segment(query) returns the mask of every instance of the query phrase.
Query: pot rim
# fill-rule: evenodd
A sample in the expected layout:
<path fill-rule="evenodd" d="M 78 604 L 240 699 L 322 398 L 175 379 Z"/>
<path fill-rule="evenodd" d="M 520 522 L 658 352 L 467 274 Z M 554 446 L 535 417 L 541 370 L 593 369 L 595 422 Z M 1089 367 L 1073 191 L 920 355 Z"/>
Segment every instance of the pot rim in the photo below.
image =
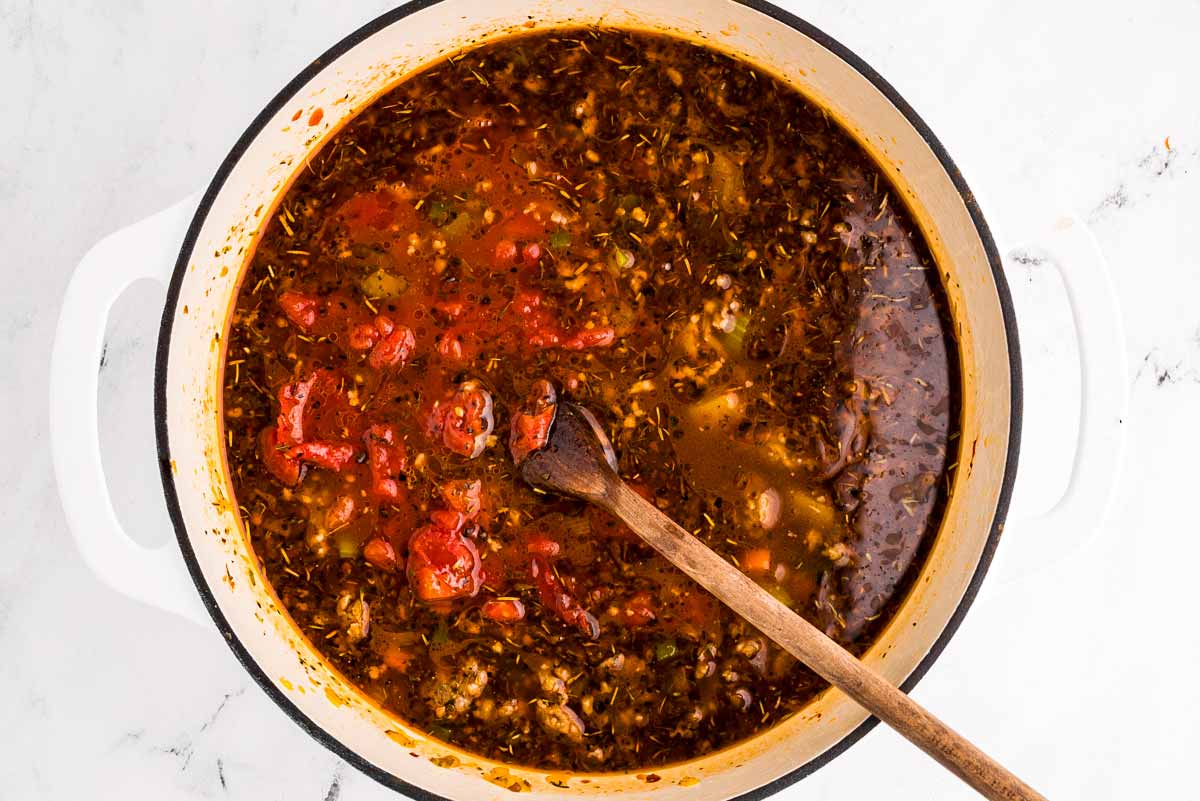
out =
<path fill-rule="evenodd" d="M 439 4 L 443 0 L 412 0 L 369 21 L 337 42 L 305 67 L 264 106 L 231 148 L 205 191 L 184 238 L 167 290 L 156 350 L 154 386 L 154 424 L 159 467 L 169 516 L 187 569 L 214 623 L 241 665 L 267 695 L 299 727 L 334 754 L 384 786 L 419 801 L 453 801 L 404 780 L 366 760 L 306 715 L 272 682 L 226 620 L 200 568 L 182 514 L 174 478 L 167 420 L 167 369 L 173 325 L 181 288 L 198 236 L 217 195 L 243 154 L 276 113 L 327 65 L 379 31 L 415 13 Z M 958 628 L 977 595 L 1000 540 L 1016 475 L 1020 447 L 1023 394 L 1020 352 L 1014 308 L 997 247 L 975 197 L 954 161 L 923 119 L 881 75 L 847 47 L 812 24 L 766 0 L 730 0 L 769 17 L 810 38 L 845 62 L 884 95 L 916 130 L 946 172 L 966 208 L 985 251 L 997 291 L 1005 332 L 1011 378 L 1010 431 L 1003 477 L 990 532 L 969 583 L 954 612 L 928 652 L 900 687 L 909 693 L 938 658 Z M 776 780 L 736 796 L 732 801 L 760 801 L 807 776 L 847 750 L 880 722 L 872 715 L 826 751 Z"/>

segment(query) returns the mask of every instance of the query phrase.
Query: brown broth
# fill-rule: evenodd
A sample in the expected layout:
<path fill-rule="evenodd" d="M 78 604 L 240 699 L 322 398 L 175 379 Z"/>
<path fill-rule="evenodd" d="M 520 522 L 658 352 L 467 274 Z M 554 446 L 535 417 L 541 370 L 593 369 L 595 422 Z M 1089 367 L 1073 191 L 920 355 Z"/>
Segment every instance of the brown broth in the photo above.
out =
<path fill-rule="evenodd" d="M 511 416 L 539 379 L 595 412 L 610 432 L 624 476 L 667 513 L 853 652 L 865 651 L 910 586 L 941 517 L 958 423 L 955 355 L 937 270 L 896 192 L 852 138 L 786 84 L 696 44 L 655 35 L 590 29 L 518 37 L 459 54 L 409 78 L 356 117 L 312 158 L 265 230 L 240 289 L 226 353 L 225 420 L 235 492 L 262 569 L 297 625 L 335 666 L 378 703 L 440 739 L 499 760 L 553 769 L 608 770 L 648 767 L 699 756 L 773 726 L 805 705 L 825 684 L 659 558 L 618 522 L 579 503 L 536 493 L 516 479 L 506 445 Z"/>

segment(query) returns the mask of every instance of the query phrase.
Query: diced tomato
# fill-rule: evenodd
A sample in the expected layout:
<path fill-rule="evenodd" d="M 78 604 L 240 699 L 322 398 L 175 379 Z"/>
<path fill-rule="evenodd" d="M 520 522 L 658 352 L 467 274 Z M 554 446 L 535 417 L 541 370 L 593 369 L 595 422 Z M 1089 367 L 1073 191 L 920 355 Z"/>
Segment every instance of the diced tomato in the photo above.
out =
<path fill-rule="evenodd" d="M 443 443 L 452 452 L 472 459 L 481 455 L 494 428 L 493 403 L 490 393 L 472 380 L 463 383 L 450 399 L 439 404 L 435 413 L 439 417 Z"/>
<path fill-rule="evenodd" d="M 465 361 L 467 353 L 463 342 L 462 333 L 455 329 L 447 329 L 437 342 L 437 349 L 440 355 L 447 360 L 453 362 Z"/>
<path fill-rule="evenodd" d="M 394 501 L 400 498 L 402 489 L 400 479 L 407 468 L 407 453 L 403 440 L 395 427 L 389 424 L 379 424 L 368 428 L 364 436 L 372 478 L 372 490 L 375 495 L 383 499 Z"/>
<path fill-rule="evenodd" d="M 325 337 L 351 352 L 368 350 L 378 342 L 382 335 L 373 323 L 373 316 L 363 304 L 344 292 L 335 291 L 323 296 L 294 290 L 290 290 L 280 295 L 279 302 L 290 320 L 308 334 Z"/>
<path fill-rule="evenodd" d="M 628 626 L 640 626 L 654 621 L 657 617 L 652 599 L 649 593 L 639 592 L 632 596 L 623 604 L 618 604 L 619 611 L 617 616 L 619 621 Z"/>
<path fill-rule="evenodd" d="M 481 587 L 481 561 L 474 543 L 461 534 L 430 525 L 418 530 L 410 540 L 407 570 L 410 585 L 418 598 L 426 602 L 435 602 L 476 595 Z"/>
<path fill-rule="evenodd" d="M 561 547 L 559 543 L 539 535 L 530 536 L 526 548 L 529 554 L 550 558 L 558 556 L 561 551 Z"/>
<path fill-rule="evenodd" d="M 486 618 L 497 622 L 508 623 L 519 621 L 525 618 L 525 606 L 518 598 L 486 601 L 481 608 L 481 614 Z"/>
<path fill-rule="evenodd" d="M 288 453 L 291 457 L 316 466 L 339 472 L 347 467 L 354 458 L 356 451 L 355 447 L 349 443 L 332 441 L 318 441 L 314 440 L 292 446 Z"/>
<path fill-rule="evenodd" d="M 552 611 L 565 622 L 576 627 L 593 640 L 599 637 L 600 630 L 598 620 L 577 602 L 569 593 L 563 583 L 553 571 L 549 562 L 544 556 L 534 555 L 531 561 L 531 574 L 537 585 L 542 604 Z"/>
<path fill-rule="evenodd" d="M 319 376 L 315 371 L 306 379 L 283 385 L 278 392 L 280 411 L 277 421 L 278 437 L 281 442 L 289 444 L 298 444 L 304 440 L 304 414 L 313 386 Z"/>
<path fill-rule="evenodd" d="M 440 494 L 450 509 L 463 515 L 468 519 L 473 519 L 480 513 L 482 505 L 482 482 L 478 480 L 450 480 L 442 483 L 439 489 Z"/>
<path fill-rule="evenodd" d="M 510 452 L 515 464 L 521 464 L 530 453 L 544 448 L 547 443 L 556 412 L 553 407 L 535 415 L 517 414 L 513 416 L 510 435 Z"/>
<path fill-rule="evenodd" d="M 346 340 L 348 348 L 358 351 L 366 351 L 372 349 L 380 339 L 380 334 L 374 325 L 370 323 L 357 323 L 349 327 Z"/>
<path fill-rule="evenodd" d="M 347 525 L 354 517 L 357 505 L 354 497 L 349 495 L 342 495 L 337 497 L 327 510 L 325 518 L 325 527 L 331 531 L 339 529 Z"/>
<path fill-rule="evenodd" d="M 382 328 L 379 324 L 379 320 L 386 320 L 386 327 L 390 330 L 385 331 L 383 337 L 372 349 L 368 358 L 369 365 L 375 369 L 382 370 L 402 366 L 407 362 L 416 345 L 416 341 L 413 331 L 406 326 L 393 324 L 390 319 L 380 316 L 377 320 L 377 328 Z"/>
<path fill-rule="evenodd" d="M 278 298 L 278 302 L 286 317 L 294 324 L 306 332 L 311 330 L 317 322 L 322 305 L 322 300 L 318 296 L 293 290 L 288 290 L 281 293 Z"/>
<path fill-rule="evenodd" d="M 404 186 L 384 187 L 374 191 L 358 193 L 343 203 L 338 213 L 344 222 L 351 238 L 358 242 L 386 242 L 391 231 L 416 222 L 416 214 L 413 204 L 406 199 Z"/>
<path fill-rule="evenodd" d="M 290 320 L 307 333 L 326 337 L 351 353 L 369 352 L 368 363 L 376 369 L 387 369 L 401 366 L 407 362 L 416 346 L 415 336 L 411 328 L 397 323 L 388 315 L 370 314 L 365 306 L 343 292 L 335 292 L 323 297 L 293 290 L 282 292 L 278 302 Z"/>
<path fill-rule="evenodd" d="M 615 340 L 615 330 L 610 326 L 598 326 L 591 328 L 582 328 L 572 331 L 565 330 L 550 309 L 545 307 L 543 298 L 539 293 L 532 291 L 522 291 L 514 299 L 513 305 L 518 311 L 528 344 L 541 348 L 562 347 L 573 350 L 582 350 L 594 347 L 604 347 L 612 344 Z"/>
<path fill-rule="evenodd" d="M 338 392 L 339 376 L 333 371 L 321 369 L 312 372 L 306 378 L 281 386 L 278 391 L 280 411 L 276 424 L 279 430 L 279 440 L 281 444 L 297 445 L 307 440 L 317 438 L 324 431 L 326 439 L 337 439 L 341 436 L 336 432 L 343 427 L 329 418 L 337 413 L 339 408 L 345 408 L 345 397 Z"/>
<path fill-rule="evenodd" d="M 262 460 L 268 471 L 283 484 L 289 486 L 294 486 L 300 482 L 302 471 L 302 466 L 299 460 L 289 454 L 288 443 L 279 443 L 278 429 L 272 426 L 264 429 L 260 434 L 259 441 Z"/>
<path fill-rule="evenodd" d="M 465 298 L 446 299 L 433 304 L 434 313 L 446 323 L 435 341 L 435 349 L 446 361 L 459 362 L 472 360 L 484 349 L 502 352 L 521 352 L 527 347 L 544 348 L 563 347 L 577 350 L 608 346 L 615 342 L 617 332 L 610 326 L 595 326 L 589 328 L 565 329 L 560 320 L 561 312 L 538 291 L 527 288 L 518 291 L 510 304 L 485 304 Z M 545 251 L 536 242 L 520 249 L 520 260 L 533 259 L 534 251 L 543 256 Z"/>
<path fill-rule="evenodd" d="M 527 267 L 536 267 L 540 261 L 542 254 L 542 247 L 536 242 L 526 243 L 521 252 L 523 262 Z"/>
<path fill-rule="evenodd" d="M 518 255 L 518 249 L 513 241 L 506 239 L 501 239 L 496 245 L 493 257 L 493 265 L 495 269 L 500 270 L 509 268 L 515 263 Z"/>
<path fill-rule="evenodd" d="M 562 343 L 562 347 L 571 350 L 582 350 L 595 347 L 605 347 L 611 345 L 615 339 L 615 330 L 610 326 L 600 326 L 590 329 L 581 329 L 574 333 Z"/>
<path fill-rule="evenodd" d="M 389 541 L 381 537 L 374 537 L 363 546 L 362 553 L 364 559 L 377 568 L 385 570 L 394 570 L 398 563 L 396 549 Z"/>
<path fill-rule="evenodd" d="M 305 379 L 282 385 L 278 391 L 280 411 L 275 425 L 265 430 L 260 436 L 264 461 L 271 472 L 285 484 L 292 485 L 298 483 L 302 475 L 301 462 L 337 471 L 345 469 L 356 454 L 354 447 L 348 443 L 335 440 L 313 440 L 314 428 L 319 428 L 319 419 L 315 412 L 316 407 L 324 405 L 326 413 L 335 410 L 336 404 L 332 400 L 335 395 L 336 380 L 332 371 L 316 370 Z"/>
<path fill-rule="evenodd" d="M 546 446 L 556 414 L 556 393 L 549 381 L 539 380 L 533 385 L 530 396 L 525 405 L 512 416 L 509 446 L 514 463 L 519 465 L 531 453 Z"/>
<path fill-rule="evenodd" d="M 744 551 L 739 559 L 739 563 L 743 571 L 753 574 L 765 574 L 771 571 L 771 551 L 767 548 L 752 548 Z"/>
<path fill-rule="evenodd" d="M 431 522 L 436 526 L 445 530 L 457 532 L 461 531 L 468 521 L 465 515 L 453 510 L 433 510 L 429 515 Z"/>

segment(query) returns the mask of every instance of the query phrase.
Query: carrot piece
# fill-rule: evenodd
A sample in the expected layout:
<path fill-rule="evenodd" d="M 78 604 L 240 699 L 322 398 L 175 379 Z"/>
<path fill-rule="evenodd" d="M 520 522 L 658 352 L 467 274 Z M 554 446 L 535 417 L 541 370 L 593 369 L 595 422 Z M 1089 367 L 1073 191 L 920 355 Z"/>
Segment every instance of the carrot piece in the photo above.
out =
<path fill-rule="evenodd" d="M 483 604 L 481 612 L 484 617 L 491 620 L 504 623 L 516 622 L 525 618 L 525 608 L 523 603 L 516 599 L 498 599 L 488 601 Z"/>
<path fill-rule="evenodd" d="M 748 573 L 767 574 L 771 569 L 771 551 L 767 548 L 753 548 L 744 551 L 739 560 L 741 566 L 744 571 Z"/>

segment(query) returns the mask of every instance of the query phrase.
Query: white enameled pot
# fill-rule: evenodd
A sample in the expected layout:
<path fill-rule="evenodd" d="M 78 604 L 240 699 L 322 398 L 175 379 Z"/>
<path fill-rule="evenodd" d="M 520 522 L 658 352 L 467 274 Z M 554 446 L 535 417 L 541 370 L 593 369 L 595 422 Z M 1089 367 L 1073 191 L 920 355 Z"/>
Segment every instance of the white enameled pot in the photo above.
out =
<path fill-rule="evenodd" d="M 494 763 L 443 745 L 374 707 L 327 665 L 297 632 L 258 571 L 234 505 L 221 438 L 219 386 L 222 346 L 239 280 L 258 233 L 306 159 L 348 119 L 407 75 L 459 47 L 533 29 L 602 24 L 673 33 L 739 56 L 787 81 L 826 109 L 868 149 L 904 195 L 941 268 L 958 334 L 962 377 L 961 454 L 945 518 L 922 573 L 891 624 L 862 659 L 897 685 L 912 686 L 944 646 L 976 592 L 998 543 L 1015 471 L 1021 414 L 1020 365 L 1013 311 L 997 252 L 977 204 L 957 169 L 927 127 L 887 83 L 853 54 L 810 25 L 759 0 L 490 0 L 423 0 L 388 13 L 341 41 L 283 89 L 257 117 L 224 161 L 206 192 L 103 240 L 83 259 L 67 290 L 53 355 L 51 401 L 53 456 L 67 518 L 86 560 L 101 578 L 132 597 L 218 627 L 245 667 L 283 710 L 320 741 L 372 777 L 413 797 L 481 801 L 525 790 L 540 801 L 603 795 L 608 798 L 708 801 L 761 797 L 807 774 L 859 739 L 870 725 L 867 714 L 838 691 L 826 691 L 799 714 L 748 741 L 685 763 L 643 772 L 565 775 Z M 1044 219 L 1045 230 L 1033 243 L 1054 258 L 1069 290 L 1083 363 L 1083 413 L 1071 487 L 1059 505 L 1001 550 L 1013 562 L 1049 561 L 1103 514 L 1122 444 L 1120 423 L 1125 397 L 1119 317 L 1099 252 L 1087 230 L 1072 218 Z M 128 539 L 115 518 L 101 467 L 97 431 L 97 368 L 108 309 L 119 294 L 141 276 L 169 283 L 158 346 L 155 413 L 165 496 L 179 544 L 149 550 Z"/>

